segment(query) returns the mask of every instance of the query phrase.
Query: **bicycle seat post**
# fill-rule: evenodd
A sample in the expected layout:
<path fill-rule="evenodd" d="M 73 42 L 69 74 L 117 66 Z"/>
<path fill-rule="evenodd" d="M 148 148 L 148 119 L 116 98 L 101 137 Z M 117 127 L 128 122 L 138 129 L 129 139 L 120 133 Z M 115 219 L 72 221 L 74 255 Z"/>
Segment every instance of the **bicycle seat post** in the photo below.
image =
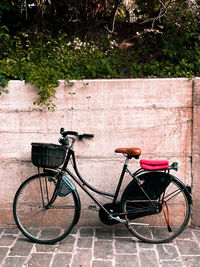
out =
<path fill-rule="evenodd" d="M 127 168 L 128 164 L 130 157 L 128 156 L 126 156 L 125 163 L 124 164 Z"/>

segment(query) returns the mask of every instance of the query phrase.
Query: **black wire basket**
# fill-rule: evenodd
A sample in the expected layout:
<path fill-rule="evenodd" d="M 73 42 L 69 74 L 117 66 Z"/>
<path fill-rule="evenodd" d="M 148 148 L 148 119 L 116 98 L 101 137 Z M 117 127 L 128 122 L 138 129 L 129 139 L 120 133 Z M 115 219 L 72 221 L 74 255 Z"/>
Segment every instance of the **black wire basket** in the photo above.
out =
<path fill-rule="evenodd" d="M 66 153 L 66 149 L 60 145 L 43 143 L 32 143 L 31 159 L 33 164 L 34 165 L 38 167 L 49 168 L 55 169 L 62 165 L 64 161 Z"/>

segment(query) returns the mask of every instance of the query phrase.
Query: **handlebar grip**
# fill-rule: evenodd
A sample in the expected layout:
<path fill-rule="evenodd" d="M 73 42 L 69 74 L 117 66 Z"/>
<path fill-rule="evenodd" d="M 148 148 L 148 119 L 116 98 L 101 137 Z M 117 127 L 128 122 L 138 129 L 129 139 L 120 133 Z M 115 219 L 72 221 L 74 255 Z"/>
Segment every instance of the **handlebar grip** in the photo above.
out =
<path fill-rule="evenodd" d="M 64 131 L 64 128 L 62 128 L 64 127 L 60 128 L 60 133 L 61 135 Z"/>
<path fill-rule="evenodd" d="M 94 134 L 85 134 L 84 132 L 83 137 L 84 138 L 93 138 L 94 136 Z"/>
<path fill-rule="evenodd" d="M 94 134 L 84 134 L 86 133 L 78 135 L 79 140 L 82 140 L 84 138 L 93 138 L 94 136 Z"/>

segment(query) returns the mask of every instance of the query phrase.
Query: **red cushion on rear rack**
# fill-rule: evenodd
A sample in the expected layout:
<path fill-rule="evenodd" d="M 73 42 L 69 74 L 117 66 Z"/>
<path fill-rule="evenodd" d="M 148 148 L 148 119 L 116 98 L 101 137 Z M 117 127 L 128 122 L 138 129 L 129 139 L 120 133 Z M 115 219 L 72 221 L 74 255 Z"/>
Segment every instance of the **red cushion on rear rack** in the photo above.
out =
<path fill-rule="evenodd" d="M 141 161 L 140 159 L 140 164 L 151 165 L 155 166 L 162 165 L 169 165 L 169 161 L 165 160 L 146 160 L 142 159 Z"/>
<path fill-rule="evenodd" d="M 169 164 L 163 165 L 153 165 L 141 164 L 141 168 L 148 170 L 155 170 L 168 169 L 169 168 Z"/>

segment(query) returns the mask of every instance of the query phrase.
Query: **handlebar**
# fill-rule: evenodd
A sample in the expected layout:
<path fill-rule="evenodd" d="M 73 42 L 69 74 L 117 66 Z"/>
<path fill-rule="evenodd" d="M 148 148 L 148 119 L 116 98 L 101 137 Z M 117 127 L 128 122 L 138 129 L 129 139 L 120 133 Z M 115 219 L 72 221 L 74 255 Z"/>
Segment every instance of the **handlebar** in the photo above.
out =
<path fill-rule="evenodd" d="M 71 135 L 78 136 L 78 132 L 72 131 L 65 131 L 64 128 L 61 128 L 60 130 L 60 134 L 64 137 L 68 136 L 66 135 Z"/>
<path fill-rule="evenodd" d="M 73 136 L 78 137 L 78 140 L 81 140 L 85 138 L 93 138 L 94 136 L 94 134 L 82 133 L 84 134 L 78 134 L 78 132 L 72 131 L 65 131 L 64 128 L 61 128 L 60 131 L 61 136 L 62 134 L 62 138 L 59 139 L 59 142 L 64 145 L 68 145 L 69 143 L 68 136 Z M 76 138 L 70 137 L 75 141 Z"/>

